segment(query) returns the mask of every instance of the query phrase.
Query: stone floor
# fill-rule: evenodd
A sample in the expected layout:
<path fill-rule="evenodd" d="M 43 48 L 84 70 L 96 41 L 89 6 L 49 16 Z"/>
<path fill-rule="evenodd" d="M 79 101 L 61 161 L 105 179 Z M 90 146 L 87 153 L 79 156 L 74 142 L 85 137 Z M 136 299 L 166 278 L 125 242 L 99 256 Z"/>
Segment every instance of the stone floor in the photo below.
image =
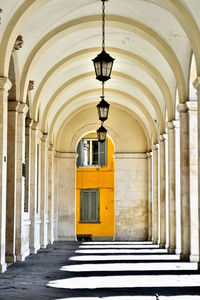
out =
<path fill-rule="evenodd" d="M 24 262 L 11 265 L 5 273 L 0 275 L 0 299 L 6 300 L 13 299 L 21 299 L 32 300 L 49 299 L 92 300 L 102 298 L 109 300 L 154 300 L 158 299 L 163 300 L 193 300 L 200 299 L 200 274 L 195 263 L 181 263 L 177 255 L 167 254 L 165 249 L 158 249 L 157 246 L 146 243 L 98 243 L 64 242 L 56 242 L 52 245 L 39 251 L 38 254 L 29 256 Z"/>

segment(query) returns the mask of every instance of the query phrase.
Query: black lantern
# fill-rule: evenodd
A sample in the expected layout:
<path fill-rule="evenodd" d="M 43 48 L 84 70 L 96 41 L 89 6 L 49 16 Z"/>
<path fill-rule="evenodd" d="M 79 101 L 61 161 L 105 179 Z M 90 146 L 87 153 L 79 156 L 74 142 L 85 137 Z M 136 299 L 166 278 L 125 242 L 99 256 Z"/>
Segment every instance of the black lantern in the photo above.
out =
<path fill-rule="evenodd" d="M 105 50 L 105 4 L 104 2 L 109 0 L 101 0 L 102 2 L 102 51 L 101 53 L 97 55 L 97 57 L 93 59 L 94 66 L 96 75 L 96 79 L 97 79 L 100 81 L 104 82 L 111 78 L 112 77 L 110 77 L 114 60 Z"/>
<path fill-rule="evenodd" d="M 101 127 L 97 130 L 98 140 L 101 144 L 102 143 L 105 141 L 106 137 L 107 131 L 103 126 L 102 124 Z"/>
<path fill-rule="evenodd" d="M 93 60 L 96 75 L 96 79 L 97 79 L 100 81 L 104 82 L 110 79 L 112 77 L 110 77 L 112 69 L 114 59 L 103 49 L 101 53 L 94 59 Z"/>
<path fill-rule="evenodd" d="M 99 117 L 99 121 L 100 120 L 104 122 L 106 119 L 107 121 L 109 109 L 110 104 L 105 101 L 104 96 L 101 96 L 101 100 L 102 99 L 98 105 L 97 106 L 98 113 Z"/>

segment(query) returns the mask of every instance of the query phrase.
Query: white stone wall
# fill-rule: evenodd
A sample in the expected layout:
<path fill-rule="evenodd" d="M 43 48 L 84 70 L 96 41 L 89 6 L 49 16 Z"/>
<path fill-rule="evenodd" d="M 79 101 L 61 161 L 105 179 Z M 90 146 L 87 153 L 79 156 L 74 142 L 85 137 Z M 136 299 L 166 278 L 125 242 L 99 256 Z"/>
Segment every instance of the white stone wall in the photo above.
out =
<path fill-rule="evenodd" d="M 115 156 L 115 240 L 147 240 L 147 233 L 148 235 L 147 226 L 148 219 L 147 216 L 148 212 L 147 208 L 148 200 L 147 168 L 147 158 L 146 154 L 126 153 L 116 153 Z"/>
<path fill-rule="evenodd" d="M 77 154 L 73 153 L 57 153 L 57 170 L 58 192 L 58 240 L 75 240 L 76 232 L 75 224 L 76 216 L 76 158 Z"/>

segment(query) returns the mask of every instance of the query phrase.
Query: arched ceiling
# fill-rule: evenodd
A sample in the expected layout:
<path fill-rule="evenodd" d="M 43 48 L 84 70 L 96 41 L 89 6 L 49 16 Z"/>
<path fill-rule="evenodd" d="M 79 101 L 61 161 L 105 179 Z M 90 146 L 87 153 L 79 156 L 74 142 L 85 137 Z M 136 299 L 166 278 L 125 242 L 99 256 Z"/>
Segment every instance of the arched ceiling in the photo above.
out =
<path fill-rule="evenodd" d="M 3 10 L 0 28 L 0 76 L 7 77 L 10 73 L 10 60 L 14 43 L 18 35 L 23 35 L 24 45 L 17 53 L 19 70 L 19 82 L 14 83 L 20 89 L 16 94 L 21 102 L 27 102 L 27 91 L 29 80 L 34 80 L 35 88 L 29 94 L 29 114 L 32 119 L 39 121 L 41 130 L 49 133 L 49 139 L 51 143 L 57 143 L 62 148 L 58 141 L 61 133 L 66 136 L 63 128 L 68 132 L 67 126 L 76 118 L 76 131 L 99 122 L 96 114 L 92 117 L 81 120 L 81 113 L 88 116 L 99 100 L 101 84 L 95 78 L 92 60 L 101 50 L 101 11 L 102 1 L 96 0 L 1 0 L 0 6 Z M 118 135 L 120 130 L 119 112 L 121 108 L 132 120 L 129 125 L 137 121 L 146 138 L 146 151 L 150 141 L 156 144 L 158 135 L 165 132 L 165 115 L 171 122 L 175 117 L 176 94 L 178 89 L 179 102 L 184 102 L 188 100 L 191 56 L 193 52 L 196 65 L 197 75 L 200 75 L 200 23 L 199 19 L 200 11 L 199 1 L 186 0 L 110 0 L 106 2 L 106 49 L 115 59 L 111 80 L 106 83 L 106 99 L 113 107 L 112 116 L 105 124 Z M 127 135 L 135 129 L 127 125 Z M 119 128 L 115 126 L 119 121 Z"/>

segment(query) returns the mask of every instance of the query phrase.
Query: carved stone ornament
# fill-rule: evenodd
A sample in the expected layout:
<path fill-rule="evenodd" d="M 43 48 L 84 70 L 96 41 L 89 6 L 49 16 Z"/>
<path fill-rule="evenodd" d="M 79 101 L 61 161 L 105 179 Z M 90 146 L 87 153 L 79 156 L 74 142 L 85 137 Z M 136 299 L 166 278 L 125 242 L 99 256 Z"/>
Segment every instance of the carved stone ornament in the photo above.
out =
<path fill-rule="evenodd" d="M 13 48 L 13 52 L 17 50 L 21 49 L 24 43 L 23 38 L 21 35 L 19 35 L 16 40 Z"/>
<path fill-rule="evenodd" d="M 28 87 L 28 91 L 35 89 L 34 88 L 34 82 L 35 81 L 31 80 L 30 79 Z"/>

